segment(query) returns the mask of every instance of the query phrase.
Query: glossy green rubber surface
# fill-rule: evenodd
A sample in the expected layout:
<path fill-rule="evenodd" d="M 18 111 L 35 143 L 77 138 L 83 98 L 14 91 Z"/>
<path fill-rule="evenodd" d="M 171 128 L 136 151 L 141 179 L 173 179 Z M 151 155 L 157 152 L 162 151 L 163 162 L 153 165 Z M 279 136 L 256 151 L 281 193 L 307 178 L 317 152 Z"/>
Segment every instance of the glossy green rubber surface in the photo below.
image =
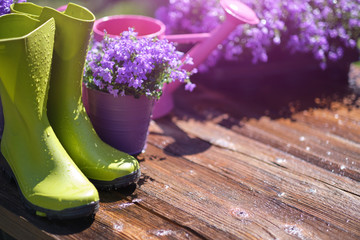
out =
<path fill-rule="evenodd" d="M 95 204 L 99 199 L 98 192 L 83 174 L 72 160 L 59 141 L 49 123 L 47 115 L 47 100 L 49 84 L 49 78 L 53 51 L 55 27 L 55 22 L 52 17 L 42 23 L 25 15 L 15 14 L 0 16 L 0 91 L 5 121 L 5 126 L 1 144 L 1 151 L 15 178 L 22 195 L 29 204 L 35 208 L 43 209 L 56 215 L 56 211 L 67 211 L 71 215 L 71 209 Z"/>
<path fill-rule="evenodd" d="M 87 115 L 81 99 L 81 88 L 84 65 L 90 36 L 95 18 L 93 14 L 87 9 L 75 4 L 69 3 L 66 11 L 62 13 L 50 8 L 45 7 L 39 10 L 39 6 L 29 3 L 12 4 L 12 11 L 28 14 L 35 16 L 42 21 L 52 18 L 55 19 L 56 27 L 55 42 L 48 105 L 48 117 L 53 128 L 61 143 L 74 161 L 81 170 L 89 179 L 98 181 L 109 182 L 109 186 L 117 179 L 139 172 L 139 164 L 135 158 L 125 153 L 119 151 L 109 146 L 100 139 L 93 128 L 88 116 Z M 124 186 L 137 181 L 137 177 L 122 184 Z"/>

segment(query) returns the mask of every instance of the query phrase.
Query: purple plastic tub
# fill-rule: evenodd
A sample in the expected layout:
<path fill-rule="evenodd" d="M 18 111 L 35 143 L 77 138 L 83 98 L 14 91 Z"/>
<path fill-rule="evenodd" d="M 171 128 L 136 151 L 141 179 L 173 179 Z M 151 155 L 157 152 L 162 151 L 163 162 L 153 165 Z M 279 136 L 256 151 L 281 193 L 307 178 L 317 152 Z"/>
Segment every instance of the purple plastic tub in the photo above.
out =
<path fill-rule="evenodd" d="M 132 155 L 140 153 L 144 150 L 148 133 L 148 129 L 151 117 L 154 101 L 149 99 L 145 96 L 141 96 L 138 100 L 132 96 L 123 96 L 115 97 L 111 94 L 87 88 L 84 85 L 83 90 L 83 98 L 88 98 L 83 100 L 87 103 L 85 107 L 95 130 L 101 139 L 108 144 L 117 149 Z"/>

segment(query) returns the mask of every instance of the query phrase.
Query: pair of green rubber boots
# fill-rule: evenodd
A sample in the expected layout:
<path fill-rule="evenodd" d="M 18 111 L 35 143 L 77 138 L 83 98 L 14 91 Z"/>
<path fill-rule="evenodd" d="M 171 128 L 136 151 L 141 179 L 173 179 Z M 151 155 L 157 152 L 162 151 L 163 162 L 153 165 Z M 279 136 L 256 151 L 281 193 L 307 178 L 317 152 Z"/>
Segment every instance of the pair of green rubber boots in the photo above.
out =
<path fill-rule="evenodd" d="M 31 3 L 19 3 L 11 5 L 12 14 L 0 16 L 0 91 L 4 115 L 4 132 L 1 140 L 2 166 L 16 181 L 25 205 L 37 215 L 55 219 L 64 219 L 84 217 L 94 214 L 99 207 L 99 196 L 96 187 L 102 189 L 123 187 L 138 181 L 140 174 L 139 164 L 135 158 L 127 154 L 120 152 L 101 141 L 95 132 L 87 116 L 81 100 L 81 84 L 87 49 L 95 17 L 89 10 L 70 2 L 65 12 L 46 7 L 41 7 Z"/>

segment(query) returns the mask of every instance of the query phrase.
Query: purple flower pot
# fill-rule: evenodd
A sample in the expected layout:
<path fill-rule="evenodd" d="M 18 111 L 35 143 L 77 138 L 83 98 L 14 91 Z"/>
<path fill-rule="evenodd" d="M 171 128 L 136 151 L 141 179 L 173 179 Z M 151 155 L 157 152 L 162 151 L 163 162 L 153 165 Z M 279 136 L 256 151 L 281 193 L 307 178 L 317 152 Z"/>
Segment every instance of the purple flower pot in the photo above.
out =
<path fill-rule="evenodd" d="M 85 107 L 95 130 L 101 139 L 108 144 L 117 149 L 132 155 L 140 153 L 144 150 L 148 133 L 148 129 L 151 117 L 154 101 L 149 99 L 145 96 L 141 96 L 138 100 L 132 96 L 123 96 L 115 97 L 111 94 L 88 88 L 83 85 L 83 100 L 85 103 Z"/>

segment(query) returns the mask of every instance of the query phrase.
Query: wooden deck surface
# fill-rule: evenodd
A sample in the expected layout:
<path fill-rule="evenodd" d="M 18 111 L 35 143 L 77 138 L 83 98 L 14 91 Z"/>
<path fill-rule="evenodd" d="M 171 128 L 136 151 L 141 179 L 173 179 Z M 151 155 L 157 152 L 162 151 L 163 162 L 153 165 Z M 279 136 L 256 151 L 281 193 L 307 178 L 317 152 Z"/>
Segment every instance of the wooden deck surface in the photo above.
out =
<path fill-rule="evenodd" d="M 327 75 L 305 74 L 289 74 L 282 79 L 274 75 L 258 79 L 252 77 L 250 69 L 244 79 L 240 79 L 222 84 L 214 82 L 202 82 L 192 94 L 181 90 L 176 93 L 176 109 L 170 116 L 151 122 L 147 151 L 138 157 L 142 168 L 142 175 L 138 186 L 111 192 L 100 192 L 101 202 L 99 211 L 94 220 L 56 222 L 29 215 L 22 205 L 15 186 L 1 174 L 0 179 L 0 228 L 15 238 L 28 239 L 266 239 L 360 239 L 360 113 L 358 96 L 349 91 L 346 79 L 338 79 L 334 73 Z"/>

